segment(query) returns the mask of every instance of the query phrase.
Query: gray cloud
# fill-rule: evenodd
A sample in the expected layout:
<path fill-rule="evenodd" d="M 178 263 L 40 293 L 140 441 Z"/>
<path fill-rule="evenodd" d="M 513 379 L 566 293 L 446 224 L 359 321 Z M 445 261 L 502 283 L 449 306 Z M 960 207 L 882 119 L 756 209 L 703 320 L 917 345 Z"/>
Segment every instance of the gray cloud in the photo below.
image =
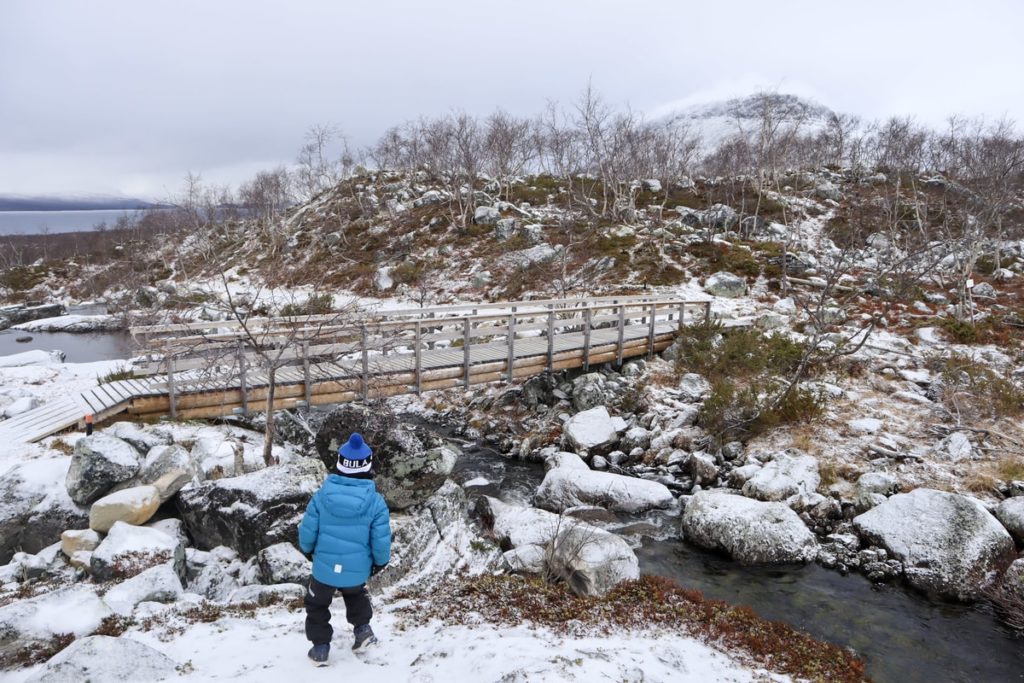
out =
<path fill-rule="evenodd" d="M 1017 117 L 1024 109 L 1023 61 L 1017 33 L 1024 20 L 1024 4 L 1011 0 L 828 3 L 807 1 L 688 3 L 660 0 L 629 4 L 604 0 L 523 0 L 513 3 L 478 0 L 343 2 L 327 0 L 278 3 L 233 0 L 48 2 L 7 0 L 0 5 L 0 192 L 122 192 L 161 197 L 190 169 L 213 181 L 236 183 L 257 168 L 293 159 L 305 129 L 313 122 L 336 122 L 357 145 L 370 142 L 390 123 L 456 109 L 482 114 L 498 107 L 517 113 L 537 112 L 547 99 L 572 100 L 590 78 L 611 103 L 657 114 L 684 103 L 743 94 L 761 86 L 809 95 L 835 109 L 873 117 L 908 113 L 935 125 L 951 114 Z"/>

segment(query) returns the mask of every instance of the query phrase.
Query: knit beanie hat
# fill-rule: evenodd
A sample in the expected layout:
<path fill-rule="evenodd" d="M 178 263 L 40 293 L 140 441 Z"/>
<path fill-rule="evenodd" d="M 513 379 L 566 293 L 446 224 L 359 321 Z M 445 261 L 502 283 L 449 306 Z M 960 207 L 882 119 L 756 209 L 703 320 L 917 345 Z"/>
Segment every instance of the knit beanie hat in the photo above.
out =
<path fill-rule="evenodd" d="M 353 433 L 347 442 L 339 448 L 339 459 L 337 465 L 338 472 L 344 475 L 365 473 L 370 471 L 372 466 L 372 450 L 368 447 L 359 433 Z"/>

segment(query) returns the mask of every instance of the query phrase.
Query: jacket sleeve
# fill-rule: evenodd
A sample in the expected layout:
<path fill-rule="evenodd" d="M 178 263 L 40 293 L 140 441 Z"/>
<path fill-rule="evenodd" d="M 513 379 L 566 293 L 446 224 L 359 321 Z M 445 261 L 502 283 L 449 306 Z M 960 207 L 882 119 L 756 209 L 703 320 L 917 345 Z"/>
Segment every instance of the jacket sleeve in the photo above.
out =
<path fill-rule="evenodd" d="M 317 506 L 317 498 L 315 494 L 309 502 L 305 513 L 299 527 L 299 546 L 303 553 L 312 553 L 315 548 L 319 532 L 319 510 Z"/>
<path fill-rule="evenodd" d="M 378 505 L 371 523 L 370 536 L 370 544 L 373 564 L 380 566 L 386 565 L 390 560 L 390 552 L 392 536 L 390 525 L 390 514 L 389 509 L 383 498 L 378 495 Z"/>

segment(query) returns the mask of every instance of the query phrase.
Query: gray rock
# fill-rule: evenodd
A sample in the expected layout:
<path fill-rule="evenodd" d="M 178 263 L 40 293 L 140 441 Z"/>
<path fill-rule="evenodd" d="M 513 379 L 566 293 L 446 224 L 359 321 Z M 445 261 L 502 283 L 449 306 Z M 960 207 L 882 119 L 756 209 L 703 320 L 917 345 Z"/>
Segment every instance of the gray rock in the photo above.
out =
<path fill-rule="evenodd" d="M 793 510 L 781 503 L 761 502 L 720 490 L 705 490 L 694 494 L 686 505 L 682 520 L 682 527 L 687 539 L 705 548 L 724 551 L 743 564 L 805 562 L 815 559 L 818 542 Z"/>
<path fill-rule="evenodd" d="M 167 445 L 161 444 L 149 449 L 142 463 L 138 477 L 139 482 L 145 484 L 152 484 L 169 472 L 175 471 L 188 473 L 190 477 L 197 474 L 196 464 L 188 450 L 177 444 Z"/>
<path fill-rule="evenodd" d="M 505 241 L 511 239 L 516 233 L 518 221 L 514 218 L 500 218 L 495 223 L 495 236 L 498 241 Z"/>
<path fill-rule="evenodd" d="M 743 495 L 765 501 L 782 501 L 796 494 L 815 492 L 820 483 L 817 459 L 811 456 L 786 453 L 780 453 L 750 478 L 743 487 Z"/>
<path fill-rule="evenodd" d="M 190 591 L 203 596 L 214 602 L 227 602 L 231 596 L 239 587 L 238 583 L 224 568 L 220 563 L 213 561 L 203 566 L 189 586 Z"/>
<path fill-rule="evenodd" d="M 583 411 L 611 403 L 614 397 L 614 391 L 610 388 L 606 378 L 602 373 L 592 372 L 576 378 L 573 382 L 572 398 L 574 407 L 578 411 Z"/>
<path fill-rule="evenodd" d="M 897 492 L 899 487 L 898 483 L 895 477 L 887 473 L 879 472 L 868 472 L 859 477 L 856 486 L 855 507 L 860 512 L 864 512 L 884 502 L 887 497 Z"/>
<path fill-rule="evenodd" d="M 627 453 L 636 448 L 646 449 L 650 444 L 650 432 L 642 427 L 633 427 L 625 432 L 620 440 L 619 447 Z"/>
<path fill-rule="evenodd" d="M 348 404 L 335 409 L 325 419 L 316 436 L 315 445 L 318 455 L 330 471 L 336 467 L 339 446 L 354 432 L 360 433 L 373 451 L 373 466 L 377 488 L 393 510 L 403 510 L 426 501 L 440 488 L 453 468 L 459 454 L 457 448 L 425 429 L 402 423 L 392 416 L 379 411 L 375 412 L 356 405 Z"/>
<path fill-rule="evenodd" d="M 909 493 L 894 495 L 878 506 L 854 518 L 853 523 L 859 534 L 871 543 L 886 549 L 893 557 L 903 563 L 905 576 L 911 584 L 920 589 L 963 600 L 974 599 L 997 572 L 1013 559 L 1014 546 L 1012 538 L 997 520 L 976 500 L 959 495 L 928 489 L 917 489 Z"/>
<path fill-rule="evenodd" d="M 700 375 L 695 373 L 685 373 L 681 379 L 678 387 L 682 400 L 692 403 L 700 402 L 710 393 L 711 389 L 710 383 Z"/>
<path fill-rule="evenodd" d="M 995 516 L 1009 532 L 1017 543 L 1024 545 L 1024 497 L 1015 497 L 1004 500 L 996 507 L 994 512 Z"/>
<path fill-rule="evenodd" d="M 973 287 L 971 291 L 972 291 L 973 296 L 980 298 L 989 298 L 993 299 L 997 298 L 998 293 L 992 285 L 986 282 L 981 282 Z"/>
<path fill-rule="evenodd" d="M 495 225 L 501 217 L 497 208 L 488 206 L 479 206 L 475 209 L 473 223 L 480 225 Z"/>
<path fill-rule="evenodd" d="M 128 422 L 116 422 L 101 433 L 126 441 L 140 453 L 147 453 L 157 446 L 173 444 L 173 438 L 170 432 L 163 426 L 149 426 Z"/>
<path fill-rule="evenodd" d="M 694 482 L 699 485 L 706 486 L 717 481 L 719 473 L 714 457 L 704 452 L 696 452 L 690 454 L 687 461 L 687 469 Z"/>
<path fill-rule="evenodd" d="M 309 578 L 312 568 L 312 564 L 295 546 L 287 542 L 283 542 L 268 547 L 260 551 L 257 556 L 262 580 L 264 584 L 302 583 Z"/>
<path fill-rule="evenodd" d="M 66 488 L 72 500 L 81 505 L 90 504 L 112 490 L 116 485 L 131 480 L 140 469 L 139 453 L 127 442 L 112 436 L 100 433 L 79 439 L 75 445 L 70 467 L 66 479 Z"/>
<path fill-rule="evenodd" d="M 746 280 L 728 272 L 722 271 L 709 276 L 705 281 L 704 286 L 705 291 L 715 296 L 726 298 L 738 298 L 744 296 L 747 291 Z"/>
<path fill-rule="evenodd" d="M 114 611 L 125 616 L 131 615 L 137 605 L 142 602 L 173 602 L 182 595 L 183 589 L 180 577 L 169 564 L 161 564 L 150 568 L 112 587 L 103 597 L 104 602 Z"/>
<path fill-rule="evenodd" d="M 735 210 L 728 206 L 721 204 L 715 204 L 699 214 L 700 222 L 705 226 L 720 231 L 729 230 L 738 223 L 738 216 Z"/>
<path fill-rule="evenodd" d="M 147 683 L 166 680 L 178 677 L 176 662 L 158 650 L 132 639 L 97 635 L 77 640 L 48 661 L 43 669 L 26 679 L 26 683 L 79 683 L 87 681 L 131 681 L 135 683 Z"/>
<path fill-rule="evenodd" d="M 206 482 L 199 486 L 185 488 L 177 495 L 177 504 L 182 520 L 198 548 L 205 549 L 226 546 L 233 548 L 245 559 L 252 557 L 265 547 L 285 541 L 297 543 L 297 528 L 311 496 L 321 485 L 326 475 L 323 465 L 318 459 L 306 458 L 293 463 L 269 467 L 254 473 Z"/>

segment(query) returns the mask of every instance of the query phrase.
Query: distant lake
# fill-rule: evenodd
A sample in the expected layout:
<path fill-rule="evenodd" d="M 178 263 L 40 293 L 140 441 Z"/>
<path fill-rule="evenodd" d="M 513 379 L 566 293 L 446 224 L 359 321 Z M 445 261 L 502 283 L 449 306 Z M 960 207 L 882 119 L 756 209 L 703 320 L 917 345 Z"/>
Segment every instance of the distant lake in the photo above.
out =
<path fill-rule="evenodd" d="M 39 211 L 0 211 L 0 235 L 29 234 L 39 234 L 45 231 L 52 233 L 89 231 L 94 230 L 96 225 L 104 221 L 108 227 L 113 227 L 118 218 L 124 215 L 132 216 L 139 211 L 120 209 L 101 210 Z"/>

